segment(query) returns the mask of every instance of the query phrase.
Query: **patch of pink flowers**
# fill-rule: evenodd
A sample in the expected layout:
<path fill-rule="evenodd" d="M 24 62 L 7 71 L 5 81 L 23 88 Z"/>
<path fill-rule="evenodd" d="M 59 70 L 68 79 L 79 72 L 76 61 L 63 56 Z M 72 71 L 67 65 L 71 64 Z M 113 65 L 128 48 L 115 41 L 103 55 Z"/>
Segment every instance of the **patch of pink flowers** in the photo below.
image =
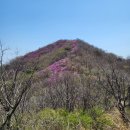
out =
<path fill-rule="evenodd" d="M 29 53 L 24 56 L 23 57 L 24 60 L 30 60 L 40 57 L 40 56 L 51 52 L 59 48 L 63 47 L 63 49 L 66 45 L 66 43 L 71 43 L 71 52 L 75 52 L 78 48 L 78 44 L 76 43 L 79 41 L 75 40 L 61 40 L 57 41 L 54 43 L 46 46 L 42 48 L 40 48 L 37 50 Z"/>
<path fill-rule="evenodd" d="M 49 77 L 48 81 L 54 81 L 59 77 L 60 77 L 63 72 L 68 70 L 67 67 L 68 62 L 69 62 L 68 58 L 64 58 L 66 59 L 62 59 L 54 63 L 48 67 L 48 69 L 51 73 L 50 78 Z"/>
<path fill-rule="evenodd" d="M 68 41 L 66 40 L 60 40 L 52 44 L 50 44 L 44 47 L 40 48 L 37 50 L 29 53 L 24 56 L 23 55 L 24 60 L 30 60 L 40 57 L 40 56 L 51 52 L 57 49 L 65 46 L 65 44 L 62 44 Z"/>

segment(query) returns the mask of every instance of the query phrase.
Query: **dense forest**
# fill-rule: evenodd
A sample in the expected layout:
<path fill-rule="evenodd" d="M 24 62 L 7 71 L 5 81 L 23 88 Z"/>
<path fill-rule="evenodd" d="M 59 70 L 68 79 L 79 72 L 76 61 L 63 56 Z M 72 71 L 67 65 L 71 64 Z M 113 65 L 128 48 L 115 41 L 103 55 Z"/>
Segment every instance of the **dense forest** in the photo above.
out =
<path fill-rule="evenodd" d="M 130 114 L 130 59 L 125 59 L 116 55 L 112 53 L 107 53 L 101 49 L 95 47 L 86 42 L 79 39 L 74 40 L 60 40 L 45 47 L 39 49 L 33 52 L 31 52 L 23 56 L 17 57 L 5 64 L 3 63 L 5 52 L 9 51 L 0 44 L 0 116 L 0 130 L 129 130 Z"/>

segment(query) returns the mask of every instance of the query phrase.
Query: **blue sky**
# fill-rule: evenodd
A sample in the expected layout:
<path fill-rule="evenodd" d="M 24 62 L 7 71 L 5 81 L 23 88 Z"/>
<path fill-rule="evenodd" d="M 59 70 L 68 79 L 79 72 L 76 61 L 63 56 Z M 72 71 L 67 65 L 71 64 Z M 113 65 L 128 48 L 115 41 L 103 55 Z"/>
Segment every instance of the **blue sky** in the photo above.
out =
<path fill-rule="evenodd" d="M 130 54 L 130 0 L 0 0 L 0 38 L 4 46 L 11 48 L 7 55 L 8 59 L 14 57 L 17 49 L 19 50 L 19 55 L 22 55 L 30 51 L 32 51 L 60 39 L 74 39 L 79 38 L 107 51 L 108 52 L 112 52 L 116 54 L 121 56 L 126 57 Z"/>

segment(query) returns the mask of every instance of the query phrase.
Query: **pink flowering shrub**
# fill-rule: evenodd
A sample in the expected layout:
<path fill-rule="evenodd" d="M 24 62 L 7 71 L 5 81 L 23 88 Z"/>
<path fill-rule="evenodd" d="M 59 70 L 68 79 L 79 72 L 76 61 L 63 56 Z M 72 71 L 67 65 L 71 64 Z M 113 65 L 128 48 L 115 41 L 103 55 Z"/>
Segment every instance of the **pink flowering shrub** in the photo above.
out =
<path fill-rule="evenodd" d="M 70 49 L 72 53 L 73 52 L 77 50 L 77 42 L 79 41 L 75 40 L 60 40 L 58 41 L 53 44 L 48 45 L 35 51 L 29 53 L 24 56 L 23 59 L 26 61 L 33 60 L 33 59 L 41 57 L 41 56 L 52 52 L 57 51 L 57 49 L 62 48 L 68 48 L 68 52 Z M 67 52 L 67 49 L 66 50 Z"/>
<path fill-rule="evenodd" d="M 69 61 L 68 58 L 64 58 L 66 59 L 62 59 L 54 63 L 47 68 L 50 70 L 51 74 L 50 79 L 49 77 L 48 81 L 54 81 L 59 77 L 63 74 L 62 73 L 68 70 L 67 65 Z"/>
<path fill-rule="evenodd" d="M 56 42 L 55 43 L 39 49 L 39 50 L 30 53 L 24 56 L 26 57 L 24 57 L 27 61 L 29 60 L 33 61 L 36 57 L 40 61 L 38 65 L 39 65 L 39 71 L 37 73 L 38 75 L 44 77 L 42 78 L 48 79 L 46 80 L 50 82 L 55 81 L 59 80 L 57 79 L 63 76 L 65 72 L 70 72 L 72 73 L 76 71 L 75 65 L 72 65 L 70 60 L 69 59 L 68 54 L 73 53 L 78 50 L 78 41 L 76 40 L 60 40 Z"/>
<path fill-rule="evenodd" d="M 31 52 L 27 54 L 23 57 L 25 60 L 29 60 L 40 57 L 42 55 L 44 55 L 56 50 L 57 49 L 63 47 L 64 47 L 65 44 L 62 43 L 64 43 L 68 40 L 60 40 L 58 41 L 53 44 L 48 45 L 37 50 L 33 52 Z"/>

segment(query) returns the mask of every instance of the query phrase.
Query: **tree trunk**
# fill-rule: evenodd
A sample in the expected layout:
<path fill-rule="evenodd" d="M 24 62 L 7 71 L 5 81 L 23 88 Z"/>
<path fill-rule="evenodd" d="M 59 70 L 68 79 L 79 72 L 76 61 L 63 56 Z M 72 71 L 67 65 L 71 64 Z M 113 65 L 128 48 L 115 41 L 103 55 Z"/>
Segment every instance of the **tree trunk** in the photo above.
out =
<path fill-rule="evenodd" d="M 128 88 L 128 105 L 130 108 L 130 85 Z"/>
<path fill-rule="evenodd" d="M 121 114 L 122 118 L 124 122 L 124 123 L 128 123 L 129 121 L 129 120 L 126 115 L 125 108 L 122 104 L 123 103 L 118 103 L 118 107 L 117 105 L 119 111 Z"/>
<path fill-rule="evenodd" d="M 4 123 L 0 126 L 0 130 L 11 130 L 10 124 L 11 118 L 11 117 L 12 116 L 8 115 Z"/>

